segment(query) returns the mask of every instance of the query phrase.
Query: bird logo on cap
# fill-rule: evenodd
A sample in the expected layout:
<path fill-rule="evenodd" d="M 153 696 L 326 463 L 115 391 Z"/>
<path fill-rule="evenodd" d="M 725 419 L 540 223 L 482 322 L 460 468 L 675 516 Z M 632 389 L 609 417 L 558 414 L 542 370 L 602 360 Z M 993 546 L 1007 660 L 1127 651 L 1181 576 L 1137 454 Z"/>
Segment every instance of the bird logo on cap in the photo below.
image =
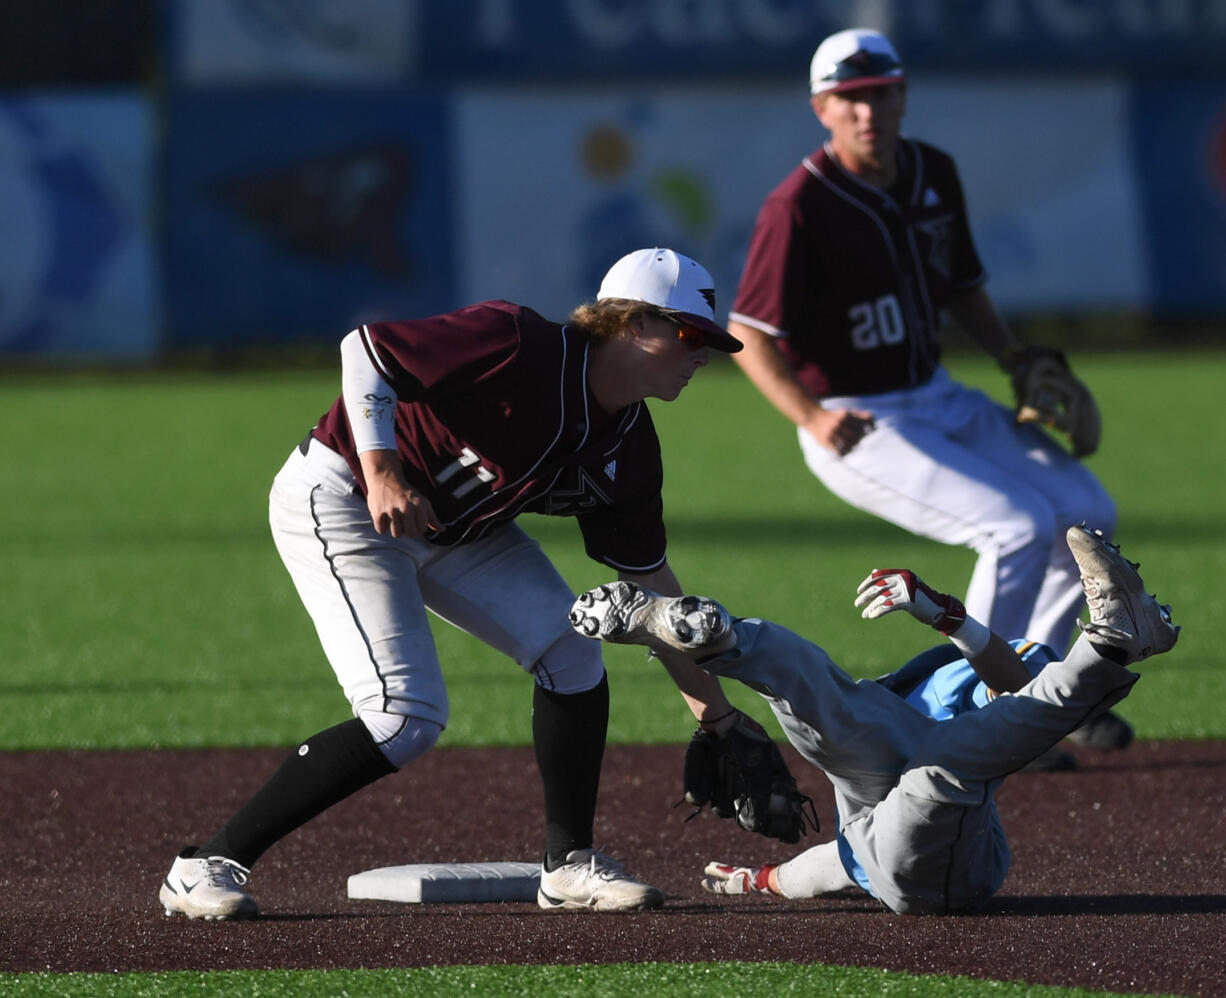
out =
<path fill-rule="evenodd" d="M 843 60 L 842 63 L 852 67 L 857 70 L 864 73 L 868 72 L 873 61 L 873 57 L 866 49 L 860 49 Z"/>

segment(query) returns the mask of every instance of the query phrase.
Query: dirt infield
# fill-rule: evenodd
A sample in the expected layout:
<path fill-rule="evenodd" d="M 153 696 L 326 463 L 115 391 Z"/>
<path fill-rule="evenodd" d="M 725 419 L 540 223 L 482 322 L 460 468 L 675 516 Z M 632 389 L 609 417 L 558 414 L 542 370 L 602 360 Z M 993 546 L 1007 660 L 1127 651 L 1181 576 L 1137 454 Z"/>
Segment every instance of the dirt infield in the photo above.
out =
<path fill-rule="evenodd" d="M 1014 850 L 1014 868 L 990 911 L 976 916 L 915 918 L 892 915 L 864 896 L 789 903 L 763 898 L 721 899 L 702 894 L 697 877 L 706 860 L 784 860 L 790 851 L 708 815 L 684 825 L 685 808 L 675 809 L 681 748 L 612 747 L 607 754 L 596 837 L 635 872 L 668 892 L 664 910 L 637 914 L 543 913 L 531 904 L 426 906 L 347 900 L 346 877 L 365 868 L 418 862 L 538 859 L 542 838 L 540 792 L 530 750 L 437 750 L 405 771 L 350 799 L 273 848 L 256 867 L 250 887 L 265 914 L 258 922 L 226 924 L 165 918 L 155 898 L 159 882 L 182 843 L 206 837 L 280 762 L 282 751 L 200 751 L 0 754 L 3 911 L 0 915 L 0 971 L 111 971 L 244 968 L 412 967 L 450 964 L 753 960 L 837 963 L 1132 992 L 1226 996 L 1226 743 L 1142 743 L 1116 756 L 1078 750 L 1080 772 L 1014 776 L 999 797 Z M 788 749 L 788 756 L 829 831 L 833 808 L 827 783 Z"/>

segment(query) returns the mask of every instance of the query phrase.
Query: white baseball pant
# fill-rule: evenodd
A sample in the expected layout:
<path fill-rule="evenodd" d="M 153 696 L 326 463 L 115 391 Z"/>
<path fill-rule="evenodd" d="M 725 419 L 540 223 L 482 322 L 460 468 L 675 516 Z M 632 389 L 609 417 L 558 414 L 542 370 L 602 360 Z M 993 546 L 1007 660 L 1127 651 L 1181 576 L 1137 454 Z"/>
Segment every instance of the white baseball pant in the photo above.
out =
<path fill-rule="evenodd" d="M 427 610 L 509 656 L 547 689 L 571 694 L 594 688 L 605 674 L 599 647 L 573 633 L 567 615 L 574 595 L 537 543 L 512 523 L 475 542 L 444 548 L 416 538 L 397 538 L 375 532 L 366 503 L 344 458 L 312 438 L 305 454 L 296 448 L 276 477 L 270 495 L 270 522 L 276 546 L 312 619 L 326 655 L 350 703 L 395 764 L 404 765 L 382 738 L 388 730 L 399 730 L 405 717 L 445 728 L 450 706 Z"/>
<path fill-rule="evenodd" d="M 1061 652 L 1067 648 L 1083 602 L 1079 573 L 1065 541 L 1066 528 L 1083 522 L 1111 537 L 1116 523 L 1115 504 L 1093 474 L 1034 425 L 1017 427 L 1012 412 L 979 391 L 956 383 L 942 367 L 924 387 L 879 395 L 823 399 L 825 409 L 866 409 L 874 414 L 875 426 L 847 456 L 839 457 L 801 429 L 799 438 L 807 467 L 833 493 L 854 506 L 926 538 L 973 549 L 979 554 L 964 601 L 968 612 L 999 634 L 1028 636 Z"/>

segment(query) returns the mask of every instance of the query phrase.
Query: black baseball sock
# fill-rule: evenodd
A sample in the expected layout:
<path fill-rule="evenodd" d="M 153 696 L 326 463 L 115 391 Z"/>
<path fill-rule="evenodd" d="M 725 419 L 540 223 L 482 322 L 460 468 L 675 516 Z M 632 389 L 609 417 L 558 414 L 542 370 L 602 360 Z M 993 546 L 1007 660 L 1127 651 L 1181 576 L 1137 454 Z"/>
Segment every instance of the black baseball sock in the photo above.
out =
<path fill-rule="evenodd" d="M 546 820 L 546 866 L 552 870 L 573 850 L 592 847 L 593 827 L 609 711 L 609 692 L 606 674 L 594 689 L 576 694 L 560 694 L 535 686 L 532 723 L 535 754 L 543 782 Z"/>
<path fill-rule="evenodd" d="M 272 845 L 298 827 L 358 790 L 395 771 L 373 740 L 364 724 L 356 718 L 332 727 L 307 739 L 286 759 L 268 781 L 217 833 L 210 841 L 197 850 L 197 856 L 225 856 L 249 868 Z"/>

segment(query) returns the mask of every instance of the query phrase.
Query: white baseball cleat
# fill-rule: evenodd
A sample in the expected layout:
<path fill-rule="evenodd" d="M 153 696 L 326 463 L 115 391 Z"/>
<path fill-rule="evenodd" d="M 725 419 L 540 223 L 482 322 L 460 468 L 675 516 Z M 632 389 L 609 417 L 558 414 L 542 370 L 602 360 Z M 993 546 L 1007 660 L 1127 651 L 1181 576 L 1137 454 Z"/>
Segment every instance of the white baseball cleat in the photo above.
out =
<path fill-rule="evenodd" d="M 537 900 L 540 908 L 550 910 L 630 911 L 657 908 L 663 904 L 665 894 L 656 887 L 637 881 L 616 860 L 594 849 L 582 849 L 569 852 L 564 863 L 551 872 L 542 866 Z"/>
<path fill-rule="evenodd" d="M 194 847 L 188 847 L 177 857 L 159 892 L 159 899 L 167 916 L 183 914 L 192 919 L 221 920 L 253 918 L 258 914 L 258 905 L 242 888 L 248 880 L 249 870 L 232 860 L 222 857 L 194 857 Z"/>
<path fill-rule="evenodd" d="M 580 595 L 575 601 L 570 612 L 571 627 L 584 636 L 613 643 L 646 645 L 654 651 L 674 651 L 693 657 L 715 655 L 734 647 L 736 640 L 731 617 L 721 605 L 707 598 L 693 596 L 665 597 L 635 583 L 620 581 L 599 586 Z"/>
<path fill-rule="evenodd" d="M 1089 623 L 1078 625 L 1094 642 L 1120 649 L 1125 655 L 1128 664 L 1168 651 L 1175 645 L 1180 628 L 1172 623 L 1170 606 L 1161 606 L 1152 595 L 1147 594 L 1138 571 L 1139 565 L 1123 558 L 1117 545 L 1108 542 L 1101 532 L 1081 525 L 1068 528 L 1066 539 L 1079 568 L 1090 615 Z"/>

